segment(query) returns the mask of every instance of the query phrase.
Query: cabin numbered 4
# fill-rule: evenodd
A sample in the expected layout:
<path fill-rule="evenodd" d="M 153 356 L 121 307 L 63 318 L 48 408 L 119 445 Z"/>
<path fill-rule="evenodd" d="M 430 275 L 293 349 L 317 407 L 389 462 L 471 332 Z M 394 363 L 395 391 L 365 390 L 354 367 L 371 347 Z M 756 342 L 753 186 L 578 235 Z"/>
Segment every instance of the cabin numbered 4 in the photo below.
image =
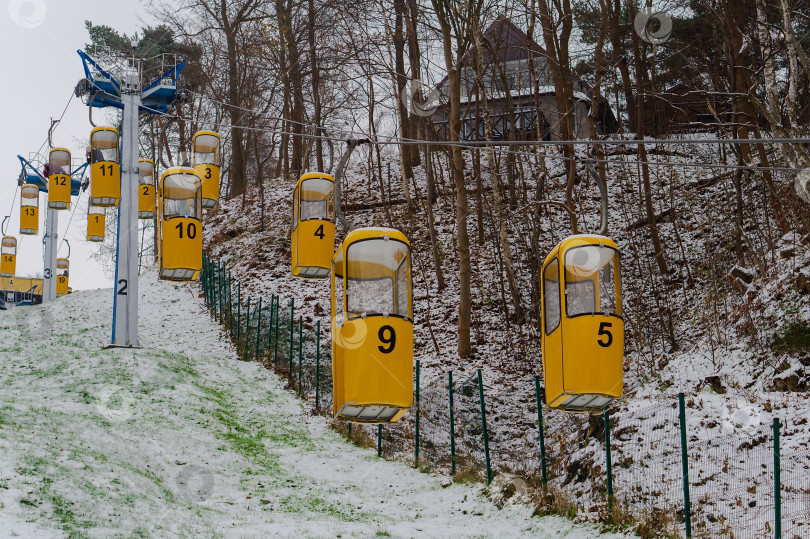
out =
<path fill-rule="evenodd" d="M 381 228 L 361 228 L 350 231 L 334 255 L 331 274 L 332 310 L 332 334 L 334 413 L 337 418 L 362 423 L 386 423 L 399 421 L 413 404 L 413 329 L 410 246 L 406 237 L 397 230 Z"/>
<path fill-rule="evenodd" d="M 331 175 L 323 173 L 308 173 L 301 176 L 294 191 L 293 210 L 293 227 L 291 237 L 292 275 L 306 278 L 321 279 L 329 276 L 335 241 L 334 206 L 334 179 Z"/>
<path fill-rule="evenodd" d="M 164 280 L 179 281 L 196 281 L 202 268 L 202 248 L 203 232 L 201 195 L 202 187 L 200 178 L 192 167 L 173 167 L 163 173 L 158 190 L 159 200 L 159 278 Z"/>
<path fill-rule="evenodd" d="M 613 399 L 623 396 L 624 323 L 622 317 L 619 254 L 616 244 L 607 237 L 595 235 L 575 235 L 562 240 L 545 259 L 542 272 L 542 353 L 545 378 L 545 400 L 548 407 L 573 412 L 601 412 Z"/>

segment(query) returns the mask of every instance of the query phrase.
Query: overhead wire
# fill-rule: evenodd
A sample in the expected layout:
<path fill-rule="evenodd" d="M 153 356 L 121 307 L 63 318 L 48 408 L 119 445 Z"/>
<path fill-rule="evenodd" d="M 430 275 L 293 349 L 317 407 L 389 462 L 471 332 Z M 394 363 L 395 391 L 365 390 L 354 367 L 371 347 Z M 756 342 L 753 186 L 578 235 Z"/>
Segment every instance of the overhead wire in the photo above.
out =
<path fill-rule="evenodd" d="M 615 146 L 630 145 L 685 144 L 689 145 L 700 144 L 751 144 L 810 143 L 810 138 L 752 139 L 606 139 L 595 140 L 590 139 L 559 141 L 539 141 L 533 140 L 525 141 L 513 140 L 456 142 L 452 141 L 434 141 L 404 138 L 385 140 L 373 140 L 363 133 L 349 138 L 361 138 L 372 145 L 429 145 L 459 147 L 472 150 L 493 146 L 555 146 L 578 145 L 582 146 L 611 145 Z M 636 164 L 661 167 L 710 168 L 725 170 L 756 170 L 780 172 L 800 172 L 799 168 L 751 165 L 731 165 L 715 163 L 677 163 L 657 161 L 635 161 Z M 240 129 L 250 131 L 272 133 L 278 135 L 298 136 L 302 138 L 346 142 L 346 138 L 323 135 L 309 134 L 246 126 L 239 126 L 221 122 L 204 122 L 210 125 L 232 129 Z M 626 165 L 625 161 L 588 157 L 589 161 L 611 165 Z M 546 154 L 545 158 L 567 161 L 581 162 L 582 158 L 576 158 Z M 532 152 L 506 150 L 502 153 L 526 156 L 537 156 Z M 196 120 L 165 112 L 164 115 L 188 122 L 196 122 Z M 160 114 L 159 110 L 142 107 Z"/>

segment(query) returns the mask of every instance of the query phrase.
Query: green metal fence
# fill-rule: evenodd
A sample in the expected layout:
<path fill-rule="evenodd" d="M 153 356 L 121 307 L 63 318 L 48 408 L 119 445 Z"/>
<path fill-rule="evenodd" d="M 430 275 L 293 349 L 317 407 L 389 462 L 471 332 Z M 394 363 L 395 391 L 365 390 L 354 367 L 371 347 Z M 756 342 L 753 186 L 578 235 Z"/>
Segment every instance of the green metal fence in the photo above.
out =
<path fill-rule="evenodd" d="M 485 372 L 449 373 L 425 381 L 417 361 L 414 380 L 415 403 L 411 413 L 399 423 L 381 426 L 353 425 L 347 430 L 354 440 L 366 440 L 381 456 L 410 461 L 421 468 L 489 482 L 498 474 L 508 473 L 524 478 L 530 489 L 570 492 L 573 499 L 586 487 L 603 495 L 605 518 L 618 510 L 640 521 L 654 524 L 659 533 L 688 537 L 810 537 L 810 447 L 780 447 L 779 435 L 785 427 L 775 418 L 772 424 L 757 424 L 716 437 L 716 429 L 703 423 L 699 399 L 677 395 L 661 396 L 644 408 L 605 411 L 603 416 L 590 416 L 588 432 L 599 448 L 574 458 L 562 438 L 549 432 L 566 433 L 580 426 L 570 414 L 554 412 L 543 406 L 539 377 L 517 380 L 509 392 L 509 402 L 498 402 L 500 393 L 487 386 Z M 241 359 L 259 361 L 284 377 L 313 413 L 332 414 L 332 381 L 331 348 L 327 324 L 298 308 L 290 297 L 251 297 L 221 262 L 205 256 L 201 280 L 204 300 L 214 319 L 225 326 Z M 807 420 L 793 418 L 794 427 Z"/>

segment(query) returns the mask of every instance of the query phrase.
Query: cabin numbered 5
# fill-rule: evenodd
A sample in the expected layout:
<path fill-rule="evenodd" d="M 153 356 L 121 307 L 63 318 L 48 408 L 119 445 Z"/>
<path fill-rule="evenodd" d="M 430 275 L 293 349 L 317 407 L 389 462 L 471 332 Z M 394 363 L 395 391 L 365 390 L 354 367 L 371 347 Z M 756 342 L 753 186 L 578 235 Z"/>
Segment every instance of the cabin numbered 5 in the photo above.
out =
<path fill-rule="evenodd" d="M 203 227 L 201 197 L 202 187 L 200 178 L 192 167 L 173 167 L 163 173 L 158 190 L 159 198 L 159 279 L 174 281 L 196 281 L 202 268 Z"/>
<path fill-rule="evenodd" d="M 329 276 L 335 241 L 334 206 L 334 179 L 331 175 L 323 173 L 308 173 L 301 176 L 294 191 L 293 210 L 293 227 L 291 235 L 292 275 L 305 278 L 321 279 Z"/>
<path fill-rule="evenodd" d="M 381 228 L 361 228 L 350 231 L 334 255 L 331 274 L 332 310 L 332 334 L 334 413 L 337 418 L 360 423 L 386 423 L 399 421 L 413 404 L 413 329 L 410 246 L 406 237 L 397 230 Z"/>
<path fill-rule="evenodd" d="M 545 378 L 545 401 L 550 408 L 574 412 L 600 412 L 614 399 L 623 395 L 624 323 L 622 317 L 619 254 L 616 244 L 607 237 L 595 235 L 576 235 L 562 240 L 545 259 L 542 270 L 542 353 Z"/>

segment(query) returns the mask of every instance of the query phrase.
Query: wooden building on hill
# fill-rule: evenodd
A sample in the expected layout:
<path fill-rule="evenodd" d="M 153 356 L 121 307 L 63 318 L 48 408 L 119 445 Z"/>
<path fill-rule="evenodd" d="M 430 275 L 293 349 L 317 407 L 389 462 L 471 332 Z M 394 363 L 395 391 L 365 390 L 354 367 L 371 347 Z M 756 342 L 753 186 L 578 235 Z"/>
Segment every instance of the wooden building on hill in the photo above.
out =
<path fill-rule="evenodd" d="M 555 89 L 549 69 L 545 50 L 530 38 L 507 18 L 499 18 L 483 34 L 483 49 L 484 76 L 481 86 L 487 90 L 487 100 L 495 139 L 510 138 L 525 140 L 542 138 L 548 140 L 560 139 L 560 113 L 557 106 Z M 480 102 L 474 90 L 473 53 L 470 49 L 464 57 L 461 78 L 462 140 L 479 140 L 484 138 L 483 115 Z M 576 138 L 589 138 L 587 119 L 592 103 L 592 88 L 583 80 L 574 80 L 574 134 Z M 599 135 L 616 133 L 618 127 L 617 119 L 604 97 L 600 102 L 595 124 Z M 441 104 L 431 118 L 439 140 L 449 139 L 447 107 Z M 436 87 L 444 97 L 443 102 L 447 102 L 448 83 L 446 77 Z"/>

